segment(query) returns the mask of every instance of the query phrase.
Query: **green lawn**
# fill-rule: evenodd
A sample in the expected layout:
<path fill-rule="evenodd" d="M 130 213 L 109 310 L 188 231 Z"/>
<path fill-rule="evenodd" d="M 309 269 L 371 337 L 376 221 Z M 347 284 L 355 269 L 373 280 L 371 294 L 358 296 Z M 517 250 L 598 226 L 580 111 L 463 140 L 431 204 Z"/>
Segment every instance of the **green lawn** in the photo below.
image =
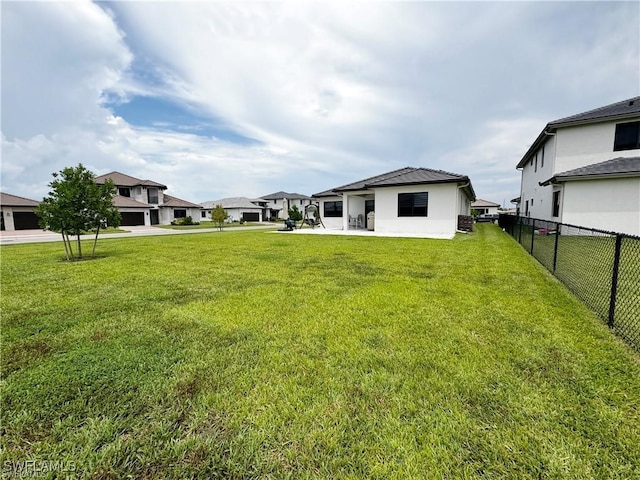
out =
<path fill-rule="evenodd" d="M 154 227 L 167 229 L 186 230 L 209 229 L 214 228 L 218 228 L 218 226 L 215 222 L 211 221 L 202 221 L 195 225 L 154 225 Z M 223 230 L 229 229 L 240 228 L 244 228 L 250 226 L 257 226 L 272 227 L 269 225 L 265 225 L 264 223 L 254 222 L 245 222 L 241 224 L 233 222 L 235 223 L 225 223 L 223 226 Z M 283 222 L 278 222 L 278 225 L 282 223 Z"/>
<path fill-rule="evenodd" d="M 73 462 L 78 477 L 130 478 L 530 478 L 619 479 L 640 478 L 640 358 L 497 226 L 487 224 L 452 241 L 308 235 L 236 230 L 224 233 L 98 240 L 98 260 L 64 263 L 62 244 L 38 244 L 1 246 L 2 366 L 2 446 L 0 463 L 5 475 L 26 460 Z"/>

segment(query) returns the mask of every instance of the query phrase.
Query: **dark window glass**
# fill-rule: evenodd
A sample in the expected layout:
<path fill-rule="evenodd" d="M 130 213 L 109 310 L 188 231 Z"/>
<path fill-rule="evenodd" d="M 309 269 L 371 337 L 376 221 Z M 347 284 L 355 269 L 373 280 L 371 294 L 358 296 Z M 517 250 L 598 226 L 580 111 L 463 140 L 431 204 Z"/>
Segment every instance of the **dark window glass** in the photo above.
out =
<path fill-rule="evenodd" d="M 557 217 L 559 216 L 560 202 L 560 191 L 556 191 L 554 192 L 553 193 L 553 210 L 552 215 L 553 217 Z"/>
<path fill-rule="evenodd" d="M 174 209 L 174 218 L 185 218 L 186 216 L 186 210 L 182 209 Z"/>
<path fill-rule="evenodd" d="M 365 200 L 365 216 L 369 213 L 373 211 L 375 211 L 375 200 Z"/>
<path fill-rule="evenodd" d="M 640 121 L 636 122 L 622 123 L 616 125 L 614 145 L 614 151 L 629 150 L 640 148 Z"/>
<path fill-rule="evenodd" d="M 424 216 L 428 216 L 428 192 L 421 192 L 419 193 L 402 193 L 398 194 L 398 217 Z"/>
<path fill-rule="evenodd" d="M 206 211 L 202 210 L 204 211 L 201 211 L 201 218 L 206 218 Z"/>
<path fill-rule="evenodd" d="M 546 144 L 542 146 L 541 153 L 541 168 L 545 167 L 544 166 L 544 164 L 545 150 Z"/>
<path fill-rule="evenodd" d="M 158 190 L 154 188 L 154 189 L 148 189 L 147 191 L 148 203 L 151 204 L 158 204 Z"/>
<path fill-rule="evenodd" d="M 119 188 L 118 191 L 119 195 L 125 197 L 130 197 L 130 189 L 128 188 Z"/>
<path fill-rule="evenodd" d="M 324 217 L 343 217 L 343 201 L 333 201 L 331 202 L 324 202 Z"/>

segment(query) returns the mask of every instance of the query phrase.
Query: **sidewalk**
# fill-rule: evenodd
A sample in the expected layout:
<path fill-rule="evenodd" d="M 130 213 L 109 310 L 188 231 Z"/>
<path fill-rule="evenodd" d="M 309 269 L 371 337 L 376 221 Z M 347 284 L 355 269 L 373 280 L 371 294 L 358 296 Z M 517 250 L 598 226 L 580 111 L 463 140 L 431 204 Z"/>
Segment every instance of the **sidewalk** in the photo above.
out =
<path fill-rule="evenodd" d="M 205 233 L 214 233 L 221 231 L 217 228 L 213 228 L 185 230 L 179 230 L 146 226 L 128 226 L 120 228 L 128 230 L 126 233 L 115 233 L 99 235 L 99 239 L 124 238 L 143 236 L 171 235 Z M 52 232 L 40 230 L 18 230 L 14 231 L 0 231 L 0 245 L 54 242 L 62 240 L 61 234 Z M 279 224 L 266 223 L 258 226 L 236 227 L 225 227 L 223 231 L 244 231 L 274 228 Z M 93 235 L 83 235 L 80 240 L 93 240 Z M 74 235 L 71 240 L 77 240 Z"/>

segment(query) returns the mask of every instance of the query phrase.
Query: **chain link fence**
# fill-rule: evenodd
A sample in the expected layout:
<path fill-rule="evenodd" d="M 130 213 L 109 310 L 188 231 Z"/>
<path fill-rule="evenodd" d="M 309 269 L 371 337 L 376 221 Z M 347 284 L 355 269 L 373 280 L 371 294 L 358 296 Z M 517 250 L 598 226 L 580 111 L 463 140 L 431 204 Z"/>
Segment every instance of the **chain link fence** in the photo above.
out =
<path fill-rule="evenodd" d="M 536 219 L 500 214 L 499 225 L 516 240 L 571 291 L 633 347 L 640 352 L 640 237 Z"/>

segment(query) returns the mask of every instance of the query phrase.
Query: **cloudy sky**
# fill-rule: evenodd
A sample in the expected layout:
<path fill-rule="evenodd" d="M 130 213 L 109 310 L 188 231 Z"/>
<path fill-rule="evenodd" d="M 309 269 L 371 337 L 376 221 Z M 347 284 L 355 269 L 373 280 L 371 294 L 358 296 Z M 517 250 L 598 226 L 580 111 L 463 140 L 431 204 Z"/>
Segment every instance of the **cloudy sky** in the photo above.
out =
<path fill-rule="evenodd" d="M 1 69 L 2 191 L 36 199 L 46 196 L 52 173 L 81 162 L 98 175 L 114 170 L 167 184 L 171 195 L 198 202 L 230 196 L 256 197 L 281 190 L 310 194 L 404 166 L 429 167 L 470 176 L 478 197 L 502 203 L 519 195 L 519 175 L 514 166 L 547 122 L 640 94 L 640 2 L 450 2 L 258 2 L 1 2 Z"/>

